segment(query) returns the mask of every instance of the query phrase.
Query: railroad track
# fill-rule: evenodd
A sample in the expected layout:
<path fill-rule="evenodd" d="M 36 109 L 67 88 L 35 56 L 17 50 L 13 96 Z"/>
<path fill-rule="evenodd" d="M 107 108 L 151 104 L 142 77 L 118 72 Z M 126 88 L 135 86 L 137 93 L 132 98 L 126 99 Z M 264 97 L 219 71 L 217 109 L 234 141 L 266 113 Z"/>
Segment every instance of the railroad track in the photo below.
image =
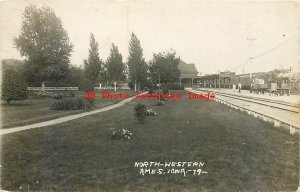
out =
<path fill-rule="evenodd" d="M 213 93 L 217 95 L 233 99 L 236 99 L 252 103 L 254 103 L 266 106 L 283 110 L 288 111 L 294 113 L 299 113 L 300 109 L 300 106 L 293 103 L 286 102 L 273 100 L 269 99 L 259 98 L 250 96 L 238 95 L 234 94 L 226 93 L 215 91 L 201 90 L 201 89 L 198 91 L 207 92 Z"/>
<path fill-rule="evenodd" d="M 198 89 L 200 90 L 186 90 L 197 94 L 206 93 L 212 93 L 216 95 L 215 101 L 241 111 L 246 111 L 249 115 L 253 115 L 254 117 L 263 119 L 265 121 L 269 121 L 269 120 L 273 122 L 275 127 L 283 127 L 289 129 L 291 135 L 296 133 L 300 134 L 300 123 L 299 119 L 300 115 L 299 110 L 300 112 L 300 106 L 292 103 L 273 100 L 248 96 L 220 92 L 218 91 L 204 90 Z"/>

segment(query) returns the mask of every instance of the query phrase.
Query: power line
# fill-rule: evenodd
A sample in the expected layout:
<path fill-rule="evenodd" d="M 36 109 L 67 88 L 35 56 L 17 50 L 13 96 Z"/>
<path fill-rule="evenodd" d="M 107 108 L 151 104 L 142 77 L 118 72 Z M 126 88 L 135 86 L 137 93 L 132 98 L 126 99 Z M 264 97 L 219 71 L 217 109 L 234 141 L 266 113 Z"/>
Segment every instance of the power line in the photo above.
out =
<path fill-rule="evenodd" d="M 292 41 L 294 39 L 289 40 L 291 41 L 286 41 L 285 39 L 285 41 L 280 43 L 269 49 L 255 56 L 250 57 L 242 63 L 231 70 L 234 71 L 235 71 L 241 67 L 242 67 L 250 62 L 251 64 L 253 59 L 257 59 L 264 56 L 277 49 L 285 44 L 286 44 Z"/>

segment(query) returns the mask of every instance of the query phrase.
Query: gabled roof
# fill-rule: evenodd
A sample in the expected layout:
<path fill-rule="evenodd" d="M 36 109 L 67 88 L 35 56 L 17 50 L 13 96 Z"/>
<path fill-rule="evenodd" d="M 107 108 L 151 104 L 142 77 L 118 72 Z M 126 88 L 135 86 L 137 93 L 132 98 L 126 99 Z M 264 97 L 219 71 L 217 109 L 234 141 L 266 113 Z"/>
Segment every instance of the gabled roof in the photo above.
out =
<path fill-rule="evenodd" d="M 180 59 L 179 63 L 178 68 L 181 72 L 181 74 L 196 74 L 197 76 L 198 72 L 194 64 L 188 64 Z"/>

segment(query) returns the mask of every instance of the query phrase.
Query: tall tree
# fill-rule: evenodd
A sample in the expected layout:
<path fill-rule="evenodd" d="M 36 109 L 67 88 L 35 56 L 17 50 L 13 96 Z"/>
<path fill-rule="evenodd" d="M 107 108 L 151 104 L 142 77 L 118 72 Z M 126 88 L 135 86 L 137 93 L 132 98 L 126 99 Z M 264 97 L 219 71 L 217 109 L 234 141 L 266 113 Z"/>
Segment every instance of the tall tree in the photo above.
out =
<path fill-rule="evenodd" d="M 123 62 L 122 61 L 122 55 L 119 53 L 118 48 L 118 47 L 113 44 L 112 43 L 112 47 L 110 51 L 110 55 L 107 60 L 106 64 L 107 68 L 107 71 L 109 75 L 109 79 L 112 81 L 114 81 L 118 82 L 123 79 L 124 79 L 125 76 L 124 71 L 125 67 Z"/>
<path fill-rule="evenodd" d="M 171 52 L 154 54 L 153 58 L 150 62 L 149 67 L 150 75 L 153 82 L 157 82 L 160 77 L 160 79 L 161 83 L 176 82 L 180 81 L 179 80 L 180 74 L 180 70 L 178 69 L 179 61 L 180 59 L 175 56 L 176 55 L 175 51 L 169 51 Z"/>
<path fill-rule="evenodd" d="M 133 83 L 137 84 L 137 88 L 138 90 L 142 84 L 142 87 L 145 82 L 147 77 L 147 66 L 144 58 L 143 57 L 143 51 L 141 47 L 140 42 L 134 33 L 131 34 L 131 39 L 129 45 L 129 49 L 128 66 L 129 78 L 131 83 Z"/>
<path fill-rule="evenodd" d="M 84 71 L 82 66 L 71 66 L 70 71 L 70 75 L 68 79 L 68 82 L 70 86 L 78 87 L 81 81 L 84 77 L 85 76 Z"/>
<path fill-rule="evenodd" d="M 62 23 L 60 18 L 56 16 L 54 12 L 51 8 L 47 7 L 38 8 L 32 5 L 25 8 L 23 15 L 22 31 L 20 36 L 16 38 L 15 37 L 14 42 L 21 55 L 27 57 L 26 61 L 27 69 L 28 79 L 31 84 L 43 82 L 48 80 L 57 81 L 66 77 L 69 72 L 70 55 L 73 47 L 69 40 L 67 32 L 63 28 Z"/>
<path fill-rule="evenodd" d="M 87 60 L 84 60 L 84 70 L 87 78 L 92 84 L 96 83 L 99 79 L 102 62 L 99 56 L 99 45 L 97 41 L 95 39 L 93 34 L 91 32 L 90 37 L 90 43 L 89 56 Z"/>

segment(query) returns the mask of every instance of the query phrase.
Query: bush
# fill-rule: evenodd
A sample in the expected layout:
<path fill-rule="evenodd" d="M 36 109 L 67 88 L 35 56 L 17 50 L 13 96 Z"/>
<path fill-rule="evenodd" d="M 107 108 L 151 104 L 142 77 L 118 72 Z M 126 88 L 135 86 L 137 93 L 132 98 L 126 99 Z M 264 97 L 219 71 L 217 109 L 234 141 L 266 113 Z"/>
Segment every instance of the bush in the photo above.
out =
<path fill-rule="evenodd" d="M 28 95 L 27 91 L 27 87 L 25 81 L 20 72 L 17 72 L 12 69 L 7 69 L 9 70 L 5 70 L 3 74 L 2 89 L 2 97 L 0 97 L 8 103 L 10 103 L 10 101 L 15 101 L 22 100 L 26 99 Z"/>
<path fill-rule="evenodd" d="M 154 110 L 149 108 L 149 110 L 147 107 L 146 111 L 146 115 L 149 116 L 156 116 L 157 114 Z"/>
<path fill-rule="evenodd" d="M 112 135 L 112 139 L 115 140 L 128 140 L 132 139 L 132 133 L 129 131 L 125 129 L 121 129 L 117 130 L 114 130 Z"/>
<path fill-rule="evenodd" d="M 55 93 L 53 96 L 54 99 L 62 99 L 63 95 L 60 93 Z"/>
<path fill-rule="evenodd" d="M 83 77 L 80 82 L 79 84 L 79 88 L 80 90 L 88 92 L 89 91 L 94 91 L 94 84 L 85 77 Z"/>
<path fill-rule="evenodd" d="M 68 96 L 71 97 L 75 97 L 75 93 L 72 91 L 71 91 Z"/>
<path fill-rule="evenodd" d="M 144 89 L 146 87 L 149 89 L 153 88 L 153 82 L 149 80 L 146 80 L 146 81 L 142 83 L 142 88 Z"/>
<path fill-rule="evenodd" d="M 138 103 L 135 107 L 134 109 L 135 113 L 135 115 L 141 123 L 142 122 L 143 122 L 145 118 L 146 114 L 146 110 L 147 110 L 146 106 L 144 104 Z"/>
<path fill-rule="evenodd" d="M 134 88 L 134 83 L 133 82 L 129 82 L 128 85 L 131 90 L 135 89 Z"/>
<path fill-rule="evenodd" d="M 168 83 L 167 86 L 170 90 L 184 90 L 184 86 L 177 83 Z"/>
<path fill-rule="evenodd" d="M 93 107 L 94 105 L 94 99 L 86 99 L 86 100 L 88 103 L 89 108 Z"/>
<path fill-rule="evenodd" d="M 92 106 L 88 101 L 81 98 L 67 98 L 69 99 L 64 99 L 56 102 L 51 105 L 51 110 L 75 110 L 90 109 Z"/>
<path fill-rule="evenodd" d="M 38 92 L 36 95 L 49 98 L 57 99 L 61 99 L 65 97 L 75 97 L 75 93 L 73 91 L 68 93 L 54 92 L 45 91 L 43 92 Z"/>
<path fill-rule="evenodd" d="M 167 85 L 163 85 L 165 86 L 162 86 L 162 90 L 163 94 L 165 94 L 166 95 L 169 91 L 169 89 Z"/>
<path fill-rule="evenodd" d="M 162 100 L 160 100 L 157 104 L 157 106 L 163 106 L 164 104 Z"/>
<path fill-rule="evenodd" d="M 148 92 L 148 94 L 151 94 L 155 92 L 156 91 L 152 88 L 150 88 Z"/>
<path fill-rule="evenodd" d="M 58 92 L 59 93 L 53 92 L 42 92 L 41 95 L 43 97 L 51 98 L 56 99 L 62 99 L 63 97 L 62 93 Z"/>

